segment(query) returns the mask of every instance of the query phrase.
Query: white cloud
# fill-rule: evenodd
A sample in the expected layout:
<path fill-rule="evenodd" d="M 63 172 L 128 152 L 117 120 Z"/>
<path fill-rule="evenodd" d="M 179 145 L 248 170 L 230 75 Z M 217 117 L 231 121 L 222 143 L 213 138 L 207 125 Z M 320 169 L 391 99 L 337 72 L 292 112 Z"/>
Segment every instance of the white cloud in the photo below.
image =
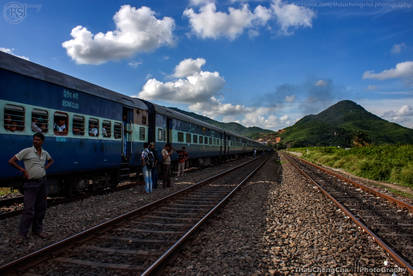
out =
<path fill-rule="evenodd" d="M 413 107 L 408 105 L 402 105 L 398 110 L 394 111 L 388 111 L 383 114 L 383 117 L 389 120 L 397 123 L 402 124 L 408 127 L 413 128 Z"/>
<path fill-rule="evenodd" d="M 193 6 L 198 6 L 205 5 L 211 3 L 215 3 L 215 0 L 190 0 L 190 5 Z"/>
<path fill-rule="evenodd" d="M 282 121 L 286 121 L 290 118 L 289 117 L 288 115 L 284 115 L 279 119 Z"/>
<path fill-rule="evenodd" d="M 375 79 L 379 80 L 394 79 L 402 79 L 409 83 L 413 81 L 413 61 L 405 61 L 407 62 L 402 62 L 397 64 L 396 67 L 391 69 L 385 70 L 379 73 L 375 73 L 372 71 L 368 71 L 364 72 L 363 77 L 363 79 Z"/>
<path fill-rule="evenodd" d="M 212 96 L 207 101 L 203 102 L 198 102 L 189 106 L 189 108 L 191 111 L 200 113 L 204 115 L 212 118 L 216 118 L 220 116 L 233 117 L 242 114 L 249 111 L 249 109 L 243 105 L 235 105 L 227 103 L 223 103 L 219 100 Z"/>
<path fill-rule="evenodd" d="M 367 87 L 367 91 L 368 90 L 372 91 L 377 89 L 377 86 L 375 85 L 368 85 Z"/>
<path fill-rule="evenodd" d="M 288 95 L 286 96 L 285 97 L 285 101 L 289 103 L 295 102 L 294 101 L 296 97 L 295 95 Z"/>
<path fill-rule="evenodd" d="M 196 12 L 191 8 L 185 10 L 183 15 L 189 18 L 190 23 L 193 33 L 202 38 L 210 38 L 217 39 L 221 37 L 225 37 L 231 40 L 233 40 L 242 34 L 245 29 L 253 29 L 266 24 L 271 17 L 271 10 L 259 5 L 252 11 L 250 11 L 248 5 L 245 4 L 239 9 L 231 7 L 228 9 L 228 13 L 217 11 L 215 3 L 208 3 L 200 8 L 199 13 Z M 249 36 L 258 34 L 253 32 Z"/>
<path fill-rule="evenodd" d="M 327 86 L 327 82 L 324 80 L 318 80 L 315 84 L 315 86 L 322 87 L 323 87 Z"/>
<path fill-rule="evenodd" d="M 272 4 L 272 8 L 276 16 L 277 21 L 281 28 L 281 32 L 286 35 L 292 34 L 291 28 L 306 27 L 312 27 L 312 20 L 316 16 L 313 10 L 293 4 L 286 4 L 279 0 L 274 0 Z"/>
<path fill-rule="evenodd" d="M 201 68 L 206 62 L 206 60 L 202 58 L 192 59 L 188 58 L 180 62 L 175 68 L 175 72 L 173 76 L 177 78 L 187 77 L 188 76 L 201 72 Z"/>
<path fill-rule="evenodd" d="M 25 56 L 21 56 L 17 55 L 14 53 L 14 49 L 12 48 L 13 49 L 8 48 L 4 48 L 0 47 L 0 51 L 4 52 L 8 54 L 14 55 L 15 56 L 26 60 L 30 60 L 29 58 Z"/>
<path fill-rule="evenodd" d="M 407 47 L 405 43 L 401 43 L 399 44 L 394 44 L 391 50 L 391 53 L 394 54 L 398 54 L 402 52 L 402 50 L 406 49 Z"/>
<path fill-rule="evenodd" d="M 186 59 L 176 66 L 174 76 L 181 77 L 173 81 L 165 82 L 159 81 L 153 78 L 148 80 L 144 85 L 138 96 L 141 98 L 151 100 L 155 99 L 176 102 L 194 104 L 198 102 L 203 102 L 207 101 L 217 93 L 224 85 L 225 81 L 218 72 L 201 71 L 201 67 L 205 64 L 205 60 L 201 58 L 197 59 Z"/>
<path fill-rule="evenodd" d="M 142 64 L 142 62 L 138 61 L 132 61 L 128 63 L 129 66 L 133 68 L 137 68 L 138 66 Z"/>
<path fill-rule="evenodd" d="M 154 12 L 149 8 L 144 6 L 138 9 L 129 5 L 123 5 L 113 18 L 116 26 L 116 30 L 104 33 L 100 32 L 94 35 L 85 27 L 80 25 L 72 29 L 71 34 L 73 39 L 63 42 L 62 45 L 66 50 L 68 55 L 79 64 L 101 64 L 110 60 L 116 60 L 128 57 L 140 52 L 146 52 L 154 50 L 164 45 L 172 45 L 174 42 L 172 31 L 173 32 L 175 25 L 174 19 L 165 16 L 161 19 L 157 19 Z"/>

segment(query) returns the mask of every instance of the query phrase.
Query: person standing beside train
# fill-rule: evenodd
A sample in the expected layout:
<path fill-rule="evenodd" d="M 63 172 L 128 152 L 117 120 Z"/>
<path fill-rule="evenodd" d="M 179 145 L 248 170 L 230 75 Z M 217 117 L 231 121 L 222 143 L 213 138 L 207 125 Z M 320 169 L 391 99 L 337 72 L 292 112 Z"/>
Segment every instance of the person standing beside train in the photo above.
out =
<path fill-rule="evenodd" d="M 185 147 L 181 147 L 183 148 L 179 151 L 177 151 L 178 155 L 178 172 L 177 176 L 184 176 L 184 173 L 186 160 L 188 160 L 188 154 Z"/>
<path fill-rule="evenodd" d="M 24 208 L 19 227 L 19 233 L 22 241 L 26 240 L 31 225 L 32 227 L 32 234 L 42 238 L 46 238 L 46 236 L 43 232 L 43 220 L 45 216 L 47 204 L 47 197 L 48 189 L 46 175 L 46 171 L 54 162 L 54 161 L 48 152 L 42 148 L 45 137 L 42 133 L 35 133 L 33 136 L 33 146 L 22 150 L 11 158 L 8 163 L 23 173 L 25 179 L 23 188 L 24 190 Z M 17 161 L 24 161 L 24 168 L 19 165 Z"/>
<path fill-rule="evenodd" d="M 154 157 L 152 153 L 149 149 L 149 143 L 144 143 L 144 148 L 141 154 L 142 166 L 142 170 L 144 178 L 145 184 L 145 189 L 146 193 L 151 193 L 152 191 L 152 169 L 154 165 Z"/>
<path fill-rule="evenodd" d="M 173 151 L 170 144 L 168 143 L 167 143 L 162 150 L 163 163 L 162 167 L 163 179 L 163 188 L 170 187 L 171 185 L 171 156 L 173 152 Z"/>

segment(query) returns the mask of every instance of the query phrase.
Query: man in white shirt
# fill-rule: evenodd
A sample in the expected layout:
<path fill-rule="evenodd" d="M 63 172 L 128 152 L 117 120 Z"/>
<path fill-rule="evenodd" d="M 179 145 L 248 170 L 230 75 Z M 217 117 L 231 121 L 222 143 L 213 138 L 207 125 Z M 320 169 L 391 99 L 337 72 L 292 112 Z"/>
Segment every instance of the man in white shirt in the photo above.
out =
<path fill-rule="evenodd" d="M 23 173 L 25 179 L 24 186 L 24 209 L 19 228 L 19 233 L 22 241 L 26 239 L 29 231 L 30 226 L 32 226 L 32 234 L 44 239 L 46 236 L 42 233 L 43 229 L 43 220 L 45 216 L 47 204 L 47 190 L 46 171 L 54 162 L 48 152 L 42 148 L 44 140 L 44 135 L 41 133 L 35 133 L 33 136 L 33 146 L 22 150 L 11 158 L 8 163 Z M 17 161 L 24 161 L 24 168 L 19 165 Z"/>

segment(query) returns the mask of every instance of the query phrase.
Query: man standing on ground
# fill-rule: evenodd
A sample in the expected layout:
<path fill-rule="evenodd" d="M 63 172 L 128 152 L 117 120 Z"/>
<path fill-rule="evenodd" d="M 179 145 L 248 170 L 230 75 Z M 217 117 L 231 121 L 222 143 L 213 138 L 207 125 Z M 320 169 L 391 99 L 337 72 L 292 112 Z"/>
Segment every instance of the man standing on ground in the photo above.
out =
<path fill-rule="evenodd" d="M 185 147 L 181 147 L 183 148 L 179 151 L 178 152 L 178 172 L 177 176 L 182 176 L 184 175 L 185 163 L 188 158 L 188 154 Z"/>
<path fill-rule="evenodd" d="M 163 188 L 170 187 L 171 185 L 171 178 L 170 180 L 171 174 L 171 156 L 173 152 L 170 144 L 168 142 L 162 150 L 163 164 L 162 168 L 163 178 Z"/>
<path fill-rule="evenodd" d="M 144 148 L 141 154 L 142 166 L 142 170 L 144 178 L 145 184 L 145 189 L 146 193 L 151 193 L 152 191 L 152 174 L 151 172 L 154 164 L 154 159 L 152 153 L 149 149 L 149 145 L 148 143 L 144 143 Z"/>
<path fill-rule="evenodd" d="M 47 204 L 47 196 L 48 190 L 46 176 L 46 171 L 54 162 L 54 161 L 46 150 L 42 149 L 42 146 L 45 138 L 42 133 L 35 133 L 33 136 L 33 147 L 23 149 L 9 160 L 8 163 L 23 173 L 25 179 L 23 189 L 24 187 L 24 208 L 19 227 L 19 233 L 23 241 L 27 238 L 30 226 L 32 226 L 32 234 L 42 238 L 46 238 L 46 236 L 43 232 L 43 220 L 45 216 Z M 24 161 L 24 168 L 19 165 L 17 161 Z"/>

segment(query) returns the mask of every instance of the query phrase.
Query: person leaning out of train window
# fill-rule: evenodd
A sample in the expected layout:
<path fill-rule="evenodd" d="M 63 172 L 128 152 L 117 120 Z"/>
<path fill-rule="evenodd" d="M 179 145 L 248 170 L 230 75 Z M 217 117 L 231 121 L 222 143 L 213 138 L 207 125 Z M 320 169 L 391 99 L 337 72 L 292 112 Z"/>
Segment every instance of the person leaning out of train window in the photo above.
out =
<path fill-rule="evenodd" d="M 7 130 L 13 132 L 17 130 L 18 129 L 17 124 L 18 123 L 14 120 L 13 119 L 11 115 L 6 115 L 5 119 L 4 120 L 4 126 L 5 130 Z"/>
<path fill-rule="evenodd" d="M 30 227 L 32 227 L 32 234 L 41 238 L 46 238 L 46 236 L 43 232 L 43 221 L 46 212 L 47 196 L 48 186 L 47 188 L 46 171 L 54 162 L 54 161 L 48 152 L 42 148 L 45 137 L 42 133 L 38 132 L 33 135 L 33 146 L 22 150 L 11 158 L 8 163 L 23 173 L 24 177 L 24 208 L 19 227 L 19 233 L 20 237 L 19 242 L 23 242 L 27 240 Z M 24 165 L 24 168 L 19 165 L 17 161 L 23 161 Z"/>
<path fill-rule="evenodd" d="M 31 125 L 33 133 L 34 132 L 43 132 L 43 129 L 39 126 L 40 124 L 37 118 L 33 117 L 32 120 L 32 125 Z"/>
<path fill-rule="evenodd" d="M 167 143 L 162 150 L 161 155 L 162 153 L 163 162 L 162 166 L 163 182 L 163 188 L 170 187 L 171 185 L 171 156 L 173 152 L 173 150 L 170 144 L 168 143 Z"/>
<path fill-rule="evenodd" d="M 96 136 L 94 137 L 98 136 L 98 128 L 97 124 L 93 123 L 91 125 L 90 123 L 89 135 L 92 136 Z"/>
<path fill-rule="evenodd" d="M 66 135 L 68 131 L 66 125 L 65 120 L 63 118 L 59 118 L 57 121 L 54 126 L 54 130 L 56 135 Z"/>

